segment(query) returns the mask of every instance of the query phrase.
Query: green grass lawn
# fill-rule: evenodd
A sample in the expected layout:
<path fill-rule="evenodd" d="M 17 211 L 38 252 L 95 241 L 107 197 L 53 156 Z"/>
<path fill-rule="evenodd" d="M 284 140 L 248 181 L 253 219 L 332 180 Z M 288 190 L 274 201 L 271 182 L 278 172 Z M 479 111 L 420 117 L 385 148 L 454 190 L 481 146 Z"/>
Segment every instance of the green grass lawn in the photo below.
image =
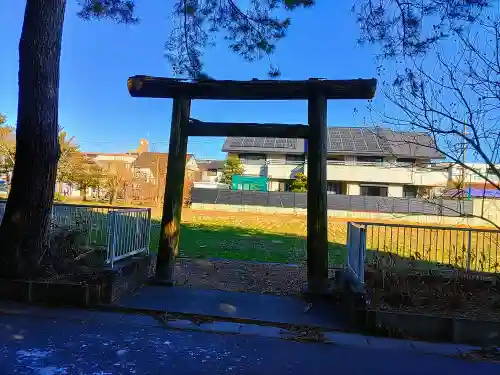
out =
<path fill-rule="evenodd" d="M 268 233 L 257 229 L 187 223 L 181 224 L 180 255 L 192 258 L 217 258 L 265 262 L 288 263 L 301 263 L 306 261 L 306 239 L 302 236 Z M 330 242 L 329 251 L 329 264 L 334 265 L 343 265 L 346 260 L 345 246 Z M 160 225 L 154 221 L 151 233 L 150 251 L 156 252 L 159 238 Z"/>
<path fill-rule="evenodd" d="M 305 216 L 293 215 L 237 213 L 184 210 L 182 216 L 180 243 L 180 256 L 195 258 L 217 258 L 286 263 L 303 263 L 306 259 L 306 235 L 307 221 Z M 367 233 L 367 262 L 371 263 L 374 255 L 382 256 L 389 267 L 403 268 L 407 267 L 427 269 L 449 265 L 461 268 L 465 266 L 465 255 L 470 259 L 471 269 L 487 272 L 499 272 L 500 268 L 500 232 L 474 232 L 470 237 L 464 236 L 465 231 L 438 230 L 431 226 L 415 229 L 411 227 L 406 228 L 402 225 L 393 227 L 369 226 Z M 347 222 L 339 220 L 328 220 L 329 260 L 330 266 L 342 266 L 346 264 L 347 256 L 346 246 Z M 153 210 L 150 249 L 155 253 L 158 246 L 160 227 L 158 213 Z M 108 233 L 99 231 L 91 234 L 92 242 L 105 244 Z M 95 216 L 93 222 L 99 228 L 106 228 L 106 222 L 99 223 L 95 220 L 107 219 L 98 209 L 92 209 Z M 469 255 L 465 254 L 469 243 L 474 251 Z M 389 258 L 388 253 L 394 254 Z"/>

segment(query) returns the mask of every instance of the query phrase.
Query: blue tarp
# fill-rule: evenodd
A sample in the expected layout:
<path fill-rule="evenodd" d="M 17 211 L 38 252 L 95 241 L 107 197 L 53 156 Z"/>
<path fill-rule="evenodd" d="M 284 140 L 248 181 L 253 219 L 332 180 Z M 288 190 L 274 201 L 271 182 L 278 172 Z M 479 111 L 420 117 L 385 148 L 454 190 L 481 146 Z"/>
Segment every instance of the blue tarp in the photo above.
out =
<path fill-rule="evenodd" d="M 496 189 L 485 189 L 470 188 L 466 189 L 452 189 L 446 192 L 444 196 L 457 197 L 467 197 L 469 196 L 473 198 L 483 197 L 488 198 L 500 198 L 500 190 Z"/>

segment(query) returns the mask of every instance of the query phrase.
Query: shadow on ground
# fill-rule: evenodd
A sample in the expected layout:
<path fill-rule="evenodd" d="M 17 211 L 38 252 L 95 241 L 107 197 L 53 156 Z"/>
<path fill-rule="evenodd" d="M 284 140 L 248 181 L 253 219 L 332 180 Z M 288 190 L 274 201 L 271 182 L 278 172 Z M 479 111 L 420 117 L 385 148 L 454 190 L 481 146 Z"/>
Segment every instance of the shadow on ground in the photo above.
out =
<path fill-rule="evenodd" d="M 185 223 L 181 225 L 180 244 L 180 256 L 198 259 L 209 259 L 213 258 L 251 261 L 300 264 L 306 262 L 306 238 L 301 236 L 271 233 L 249 228 Z M 329 266 L 342 266 L 346 261 L 346 245 L 330 242 L 329 247 Z M 160 226 L 159 221 L 153 221 L 151 235 L 151 251 L 156 251 L 158 245 Z"/>

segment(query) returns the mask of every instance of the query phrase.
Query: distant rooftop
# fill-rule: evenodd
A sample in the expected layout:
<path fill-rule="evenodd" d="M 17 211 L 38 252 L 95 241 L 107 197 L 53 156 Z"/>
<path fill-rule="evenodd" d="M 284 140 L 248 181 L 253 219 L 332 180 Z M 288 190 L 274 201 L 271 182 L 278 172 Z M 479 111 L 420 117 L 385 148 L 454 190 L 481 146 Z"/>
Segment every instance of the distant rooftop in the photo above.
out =
<path fill-rule="evenodd" d="M 156 163 L 160 162 L 161 163 L 166 165 L 168 161 L 168 153 L 156 152 L 144 152 L 134 161 L 134 167 L 139 168 L 151 168 L 156 167 Z M 187 154 L 186 161 L 189 161 L 193 156 L 193 154 Z"/>
<path fill-rule="evenodd" d="M 327 153 L 335 155 L 373 155 L 431 159 L 444 159 L 443 155 L 436 150 L 434 141 L 430 136 L 424 133 L 410 132 L 398 132 L 385 128 L 337 127 L 328 127 Z M 285 138 L 243 137 L 227 137 L 222 148 L 222 152 L 263 153 L 302 154 L 307 151 L 307 143 L 305 139 Z"/>

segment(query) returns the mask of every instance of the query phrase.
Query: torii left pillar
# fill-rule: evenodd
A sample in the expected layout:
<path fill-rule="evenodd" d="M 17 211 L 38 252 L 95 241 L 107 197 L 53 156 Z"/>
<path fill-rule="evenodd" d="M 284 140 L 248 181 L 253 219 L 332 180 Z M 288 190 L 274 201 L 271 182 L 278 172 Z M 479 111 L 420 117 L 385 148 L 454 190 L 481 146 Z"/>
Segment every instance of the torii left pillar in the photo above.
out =
<path fill-rule="evenodd" d="M 307 291 L 312 294 L 324 294 L 328 292 L 328 233 L 327 202 L 327 167 L 326 163 L 327 149 L 327 98 L 320 92 L 316 92 L 309 97 L 308 104 L 309 137 L 307 141 L 307 159 L 308 168 L 307 177 L 308 181 L 307 200 L 307 278 L 308 284 Z"/>
<path fill-rule="evenodd" d="M 183 204 L 183 195 L 188 138 L 188 128 L 190 115 L 191 99 L 182 96 L 173 98 L 172 118 L 171 125 L 167 171 L 160 235 L 157 258 L 155 281 L 160 284 L 172 285 L 173 268 L 176 257 L 179 251 L 179 246 L 181 215 Z"/>

